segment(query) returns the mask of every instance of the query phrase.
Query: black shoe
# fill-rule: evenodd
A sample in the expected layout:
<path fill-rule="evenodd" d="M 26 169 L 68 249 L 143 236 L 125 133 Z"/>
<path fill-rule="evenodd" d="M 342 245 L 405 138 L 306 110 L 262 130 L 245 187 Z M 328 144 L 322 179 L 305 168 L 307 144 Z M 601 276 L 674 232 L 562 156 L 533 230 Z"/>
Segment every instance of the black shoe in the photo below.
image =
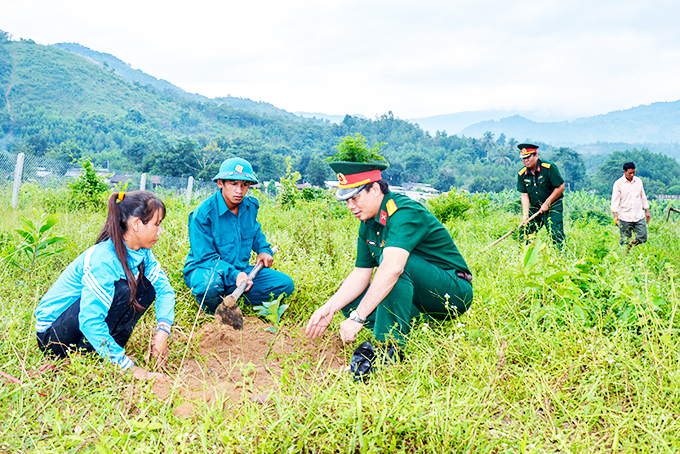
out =
<path fill-rule="evenodd" d="M 375 349 L 370 341 L 365 341 L 353 352 L 350 364 L 350 371 L 353 373 L 355 382 L 366 382 L 368 375 L 374 372 L 373 363 L 375 359 Z"/>
<path fill-rule="evenodd" d="M 366 341 L 361 344 L 357 348 L 353 353 L 350 364 L 350 371 L 353 373 L 355 382 L 366 382 L 370 374 L 374 373 L 376 369 L 389 363 L 398 362 L 402 360 L 402 354 L 397 344 L 388 343 L 379 347 L 377 352 L 373 345 L 370 341 Z"/>

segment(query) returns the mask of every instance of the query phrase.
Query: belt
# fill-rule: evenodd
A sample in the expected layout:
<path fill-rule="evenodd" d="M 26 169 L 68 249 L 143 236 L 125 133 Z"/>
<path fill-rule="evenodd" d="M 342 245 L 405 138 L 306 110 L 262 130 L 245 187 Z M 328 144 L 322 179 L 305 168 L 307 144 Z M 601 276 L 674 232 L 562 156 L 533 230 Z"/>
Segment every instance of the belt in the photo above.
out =
<path fill-rule="evenodd" d="M 472 274 L 464 272 L 458 271 L 457 270 L 456 274 L 459 278 L 463 279 L 471 283 L 473 278 Z"/>

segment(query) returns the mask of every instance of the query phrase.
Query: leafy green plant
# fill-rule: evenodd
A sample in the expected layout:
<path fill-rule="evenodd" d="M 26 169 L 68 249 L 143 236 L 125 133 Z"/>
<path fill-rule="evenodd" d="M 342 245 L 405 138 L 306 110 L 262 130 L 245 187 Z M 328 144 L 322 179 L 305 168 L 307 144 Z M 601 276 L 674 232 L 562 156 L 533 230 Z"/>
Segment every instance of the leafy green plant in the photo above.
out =
<path fill-rule="evenodd" d="M 354 136 L 350 135 L 343 138 L 335 147 L 338 151 L 336 154 L 326 159 L 330 162 L 337 161 L 342 161 L 368 163 L 387 163 L 386 159 L 380 155 L 380 147 L 386 143 L 377 143 L 369 150 L 367 146 L 367 141 L 365 137 L 357 132 Z"/>
<path fill-rule="evenodd" d="M 82 159 L 81 164 L 83 171 L 76 181 L 68 184 L 70 200 L 73 208 L 87 208 L 100 209 L 106 207 L 106 199 L 105 194 L 108 194 L 109 188 L 104 177 L 98 176 L 90 159 Z"/>
<path fill-rule="evenodd" d="M 302 190 L 301 197 L 306 201 L 312 201 L 325 198 L 329 194 L 325 190 L 315 187 L 305 188 Z"/>
<path fill-rule="evenodd" d="M 29 219 L 21 218 L 22 228 L 14 230 L 21 239 L 18 243 L 12 243 L 3 254 L 2 260 L 7 262 L 26 271 L 30 271 L 35 268 L 36 262 L 47 257 L 58 254 L 69 248 L 65 247 L 54 248 L 68 241 L 65 237 L 55 236 L 47 232 L 58 222 L 58 215 L 54 214 L 48 215 L 44 213 L 39 213 L 35 209 L 34 211 L 39 220 L 35 223 Z"/>
<path fill-rule="evenodd" d="M 277 299 L 269 302 L 265 302 L 261 305 L 255 306 L 253 309 L 257 311 L 258 315 L 262 316 L 273 324 L 274 326 L 267 328 L 264 330 L 277 334 L 281 326 L 281 318 L 286 309 L 290 306 L 286 304 L 281 304 L 284 295 L 280 295 Z"/>
<path fill-rule="evenodd" d="M 459 218 L 465 218 L 468 211 L 472 209 L 475 205 L 475 197 L 462 190 L 451 188 L 451 190 L 427 201 L 426 205 L 430 212 L 435 215 L 440 222 L 445 223 L 449 220 Z"/>
<path fill-rule="evenodd" d="M 293 207 L 297 201 L 301 199 L 301 195 L 296 186 L 296 183 L 301 179 L 301 175 L 298 171 L 292 172 L 292 165 L 290 157 L 286 157 L 286 175 L 280 178 L 281 187 L 278 196 L 278 200 L 279 204 L 285 207 Z"/>

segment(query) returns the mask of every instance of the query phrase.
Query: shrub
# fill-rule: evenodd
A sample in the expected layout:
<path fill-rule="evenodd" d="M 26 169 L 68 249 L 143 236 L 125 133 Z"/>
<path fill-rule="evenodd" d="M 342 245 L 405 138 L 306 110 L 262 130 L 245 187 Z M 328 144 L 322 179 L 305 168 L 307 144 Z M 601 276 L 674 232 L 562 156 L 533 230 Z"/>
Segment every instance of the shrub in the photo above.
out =
<path fill-rule="evenodd" d="M 386 143 L 377 143 L 369 150 L 367 146 L 367 142 L 365 137 L 357 132 L 354 136 L 350 135 L 343 138 L 335 147 L 338 151 L 336 154 L 326 159 L 331 162 L 336 161 L 342 161 L 368 163 L 386 163 L 385 158 L 379 154 L 380 147 Z"/>
<path fill-rule="evenodd" d="M 451 188 L 451 190 L 427 201 L 426 206 L 430 211 L 440 222 L 445 223 L 449 220 L 459 218 L 465 218 L 467 212 L 475 206 L 475 198 L 464 191 Z"/>
<path fill-rule="evenodd" d="M 300 180 L 301 176 L 300 172 L 292 172 L 292 166 L 290 157 L 286 157 L 286 174 L 280 180 L 281 185 L 280 192 L 278 195 L 278 203 L 284 207 L 293 207 L 297 201 L 301 198 L 301 196 L 295 184 Z"/>
<path fill-rule="evenodd" d="M 83 171 L 76 181 L 68 184 L 71 206 L 74 208 L 84 208 L 101 209 L 106 207 L 106 195 L 110 190 L 104 178 L 97 175 L 93 165 L 89 159 L 83 159 L 81 163 Z"/>

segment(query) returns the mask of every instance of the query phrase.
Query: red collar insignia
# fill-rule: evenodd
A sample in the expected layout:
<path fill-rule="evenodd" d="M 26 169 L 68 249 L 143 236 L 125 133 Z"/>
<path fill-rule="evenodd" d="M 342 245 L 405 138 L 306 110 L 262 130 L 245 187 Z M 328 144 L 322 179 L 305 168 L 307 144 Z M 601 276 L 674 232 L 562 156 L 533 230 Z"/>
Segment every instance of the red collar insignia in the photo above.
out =
<path fill-rule="evenodd" d="M 387 217 L 387 212 L 383 210 L 380 211 L 379 223 L 385 226 L 386 225 Z"/>

